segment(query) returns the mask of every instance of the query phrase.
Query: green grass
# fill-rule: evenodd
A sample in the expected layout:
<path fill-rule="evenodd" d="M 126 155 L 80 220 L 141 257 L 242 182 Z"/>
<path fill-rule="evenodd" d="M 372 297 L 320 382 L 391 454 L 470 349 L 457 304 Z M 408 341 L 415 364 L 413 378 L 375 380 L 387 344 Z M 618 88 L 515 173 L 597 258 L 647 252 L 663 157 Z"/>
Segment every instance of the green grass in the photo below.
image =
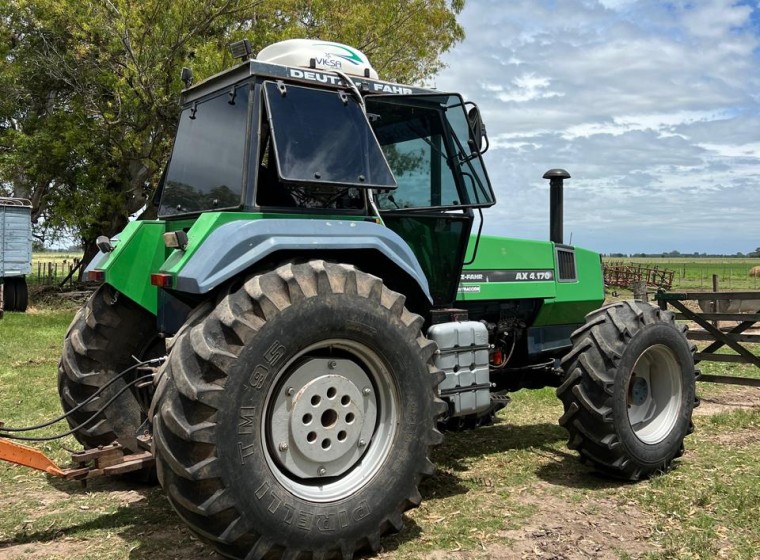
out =
<path fill-rule="evenodd" d="M 602 547 L 606 558 L 693 559 L 725 558 L 743 560 L 757 559 L 760 543 L 760 407 L 732 410 L 695 418 L 697 431 L 687 439 L 687 452 L 673 472 L 636 484 L 620 483 L 596 476 L 565 448 L 566 434 L 556 423 L 562 408 L 551 389 L 517 392 L 496 425 L 468 432 L 447 434 L 445 444 L 433 451 L 439 474 L 422 482 L 423 506 L 408 513 L 405 530 L 382 540 L 382 559 L 457 558 L 583 557 L 596 549 L 583 548 L 590 540 Z M 153 559 L 215 557 L 193 537 L 170 508 L 160 489 L 107 479 L 93 481 L 86 488 L 14 466 L 0 464 L 0 558 Z M 74 310 L 33 307 L 28 314 L 8 313 L 0 323 L 0 419 L 11 425 L 33 424 L 60 413 L 55 378 L 61 343 Z M 700 384 L 699 394 L 715 401 L 730 394 L 733 402 L 758 389 Z M 758 371 L 745 365 L 703 364 L 704 372 L 758 376 Z M 78 447 L 72 437 L 61 441 L 34 445 L 64 462 L 67 448 Z"/>

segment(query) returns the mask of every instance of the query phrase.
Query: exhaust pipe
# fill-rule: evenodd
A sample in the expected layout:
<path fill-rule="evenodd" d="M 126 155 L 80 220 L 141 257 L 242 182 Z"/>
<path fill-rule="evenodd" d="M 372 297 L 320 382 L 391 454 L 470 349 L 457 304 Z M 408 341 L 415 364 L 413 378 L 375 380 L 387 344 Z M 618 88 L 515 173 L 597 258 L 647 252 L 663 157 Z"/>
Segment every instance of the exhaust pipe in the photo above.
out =
<path fill-rule="evenodd" d="M 563 244 L 563 184 L 565 179 L 571 179 L 570 173 L 563 169 L 549 169 L 543 176 L 544 179 L 550 180 L 550 240 L 556 244 Z"/>

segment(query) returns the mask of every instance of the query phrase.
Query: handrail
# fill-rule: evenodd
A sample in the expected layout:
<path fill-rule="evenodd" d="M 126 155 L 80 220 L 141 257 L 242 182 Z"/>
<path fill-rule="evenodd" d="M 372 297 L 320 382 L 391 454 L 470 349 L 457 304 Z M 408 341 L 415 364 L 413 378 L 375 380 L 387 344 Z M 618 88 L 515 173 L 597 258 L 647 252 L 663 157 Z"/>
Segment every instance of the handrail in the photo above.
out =
<path fill-rule="evenodd" d="M 0 206 L 28 207 L 31 208 L 32 204 L 29 199 L 19 198 L 4 197 L 0 197 Z"/>

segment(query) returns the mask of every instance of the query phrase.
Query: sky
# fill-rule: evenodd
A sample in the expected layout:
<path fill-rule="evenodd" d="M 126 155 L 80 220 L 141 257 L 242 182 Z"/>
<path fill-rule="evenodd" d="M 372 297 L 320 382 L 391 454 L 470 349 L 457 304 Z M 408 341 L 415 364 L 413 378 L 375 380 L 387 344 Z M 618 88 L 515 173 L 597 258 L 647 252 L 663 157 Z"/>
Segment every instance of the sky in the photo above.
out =
<path fill-rule="evenodd" d="M 547 239 L 549 234 L 549 188 L 542 176 L 550 168 L 565 168 L 571 175 L 564 188 L 564 242 L 606 253 L 667 252 L 748 253 L 760 245 L 760 0 L 724 0 L 656 1 L 646 0 L 468 0 L 459 18 L 467 37 L 442 57 L 447 66 L 434 80 L 438 90 L 459 92 L 480 106 L 491 146 L 484 156 L 498 204 L 485 213 L 484 233 L 520 238 Z"/>

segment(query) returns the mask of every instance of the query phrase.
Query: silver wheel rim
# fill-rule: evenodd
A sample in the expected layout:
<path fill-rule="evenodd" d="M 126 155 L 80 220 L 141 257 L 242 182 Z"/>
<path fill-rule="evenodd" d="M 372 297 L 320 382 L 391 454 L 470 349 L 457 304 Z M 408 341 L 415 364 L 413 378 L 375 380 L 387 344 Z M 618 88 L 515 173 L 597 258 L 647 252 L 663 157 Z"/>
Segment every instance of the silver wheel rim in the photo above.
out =
<path fill-rule="evenodd" d="M 664 440 L 672 430 L 678 421 L 682 394 L 681 367 L 675 354 L 669 347 L 658 344 L 649 347 L 640 355 L 635 364 L 628 387 L 628 417 L 631 427 L 638 439 L 647 444 L 656 444 Z"/>
<path fill-rule="evenodd" d="M 261 434 L 267 463 L 276 479 L 294 495 L 315 502 L 336 501 L 353 494 L 370 481 L 386 460 L 396 436 L 398 420 L 398 393 L 389 370 L 377 354 L 363 344 L 351 340 L 333 339 L 308 347 L 293 358 L 280 371 L 278 379 L 267 397 Z"/>

